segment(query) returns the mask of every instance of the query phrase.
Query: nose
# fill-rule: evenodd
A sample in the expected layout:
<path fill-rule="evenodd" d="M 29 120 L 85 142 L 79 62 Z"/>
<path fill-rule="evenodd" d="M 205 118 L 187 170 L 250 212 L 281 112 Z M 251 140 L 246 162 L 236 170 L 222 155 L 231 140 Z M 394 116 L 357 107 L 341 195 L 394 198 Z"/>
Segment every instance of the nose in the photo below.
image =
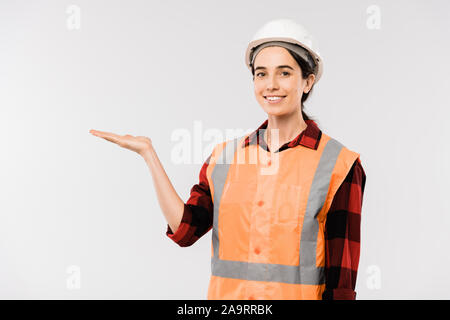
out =
<path fill-rule="evenodd" d="M 278 86 L 278 82 L 276 76 L 277 75 L 272 75 L 269 79 L 267 85 L 267 90 L 270 91 L 280 88 Z"/>

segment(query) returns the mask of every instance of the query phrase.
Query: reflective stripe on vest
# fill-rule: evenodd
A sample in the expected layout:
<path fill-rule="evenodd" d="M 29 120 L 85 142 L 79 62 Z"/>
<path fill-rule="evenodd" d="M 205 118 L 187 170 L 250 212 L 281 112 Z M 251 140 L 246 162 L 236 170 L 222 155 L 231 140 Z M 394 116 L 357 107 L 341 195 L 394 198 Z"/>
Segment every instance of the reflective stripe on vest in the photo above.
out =
<path fill-rule="evenodd" d="M 307 169 L 308 187 L 301 189 L 303 200 L 301 210 L 302 217 L 301 230 L 289 231 L 289 238 L 288 245 L 298 238 L 298 261 L 296 265 L 292 254 L 280 257 L 287 264 L 275 263 L 261 263 L 246 261 L 235 261 L 245 259 L 246 254 L 243 254 L 240 259 L 230 253 L 236 243 L 238 252 L 245 252 L 250 249 L 245 241 L 258 239 L 263 236 L 262 240 L 274 241 L 277 236 L 273 234 L 267 234 L 273 229 L 264 229 L 267 224 L 268 220 L 262 220 L 266 225 L 260 225 L 258 230 L 256 225 L 252 227 L 248 215 L 240 218 L 239 214 L 248 213 L 253 213 L 253 207 L 243 204 L 231 202 L 232 207 L 230 207 L 230 193 L 247 202 L 246 197 L 236 193 L 243 185 L 239 178 L 235 181 L 236 165 L 233 161 L 237 155 L 238 148 L 245 137 L 241 137 L 228 141 L 220 146 L 224 149 L 217 148 L 211 160 L 212 165 L 209 174 L 214 206 L 214 211 L 212 237 L 212 249 L 211 266 L 212 276 L 219 277 L 225 282 L 227 278 L 233 281 L 257 281 L 295 285 L 307 285 L 310 289 L 301 289 L 299 290 L 313 290 L 306 295 L 320 300 L 319 296 L 325 282 L 323 251 L 324 242 L 322 234 L 320 249 L 318 245 L 318 238 L 320 226 L 323 232 L 323 224 L 319 225 L 319 217 L 323 221 L 323 215 L 330 205 L 331 197 L 344 178 L 358 154 L 345 148 L 341 143 L 323 133 L 318 149 L 314 150 L 302 146 L 298 147 L 303 149 L 291 150 L 312 159 L 310 163 L 316 164 L 314 168 Z M 281 214 L 284 199 L 290 199 L 295 198 L 297 189 L 284 185 L 290 193 L 282 196 L 271 196 L 268 192 L 283 194 L 282 190 L 273 189 L 266 192 L 264 188 L 274 181 L 279 184 L 273 188 L 282 187 L 284 183 L 285 175 L 282 175 L 283 181 L 276 180 L 263 180 L 267 185 L 256 189 L 258 196 L 267 196 L 270 205 L 269 210 L 278 210 L 268 214 Z M 246 287 L 235 287 L 236 282 L 228 287 L 235 291 L 221 292 L 222 285 L 215 279 L 211 279 L 210 285 L 211 297 L 216 298 L 224 295 L 232 299 L 243 294 L 236 291 Z M 256 238 L 245 235 L 242 241 L 230 237 L 230 222 L 243 224 L 251 229 L 247 232 L 257 232 Z M 222 225 L 221 232 L 226 232 L 225 239 L 228 247 L 221 250 L 221 245 L 219 239 L 219 213 L 222 209 L 227 216 L 223 217 L 228 224 Z M 277 291 L 278 295 L 296 299 L 303 294 L 292 291 L 291 287 L 286 287 L 287 292 Z M 228 188 L 228 207 L 221 208 L 221 201 L 224 194 L 224 188 Z M 254 185 L 259 183 L 259 178 L 251 179 L 250 188 L 254 188 L 249 194 L 256 190 Z M 296 164 L 297 153 L 291 155 L 287 164 Z M 267 256 L 272 251 L 265 251 L 267 261 L 271 260 Z M 315 260 L 319 253 L 321 258 L 320 262 Z M 254 256 L 253 261 L 264 260 L 262 256 L 257 260 Z M 230 259 L 220 258 L 224 254 Z M 287 224 L 296 225 L 292 220 Z M 293 168 L 294 172 L 298 172 L 298 168 Z M 240 234 L 233 234 L 238 239 Z M 336 165 L 339 157 L 341 157 L 338 165 Z M 236 189 L 232 189 L 235 182 Z M 293 199 L 291 205 L 296 204 Z M 274 230 L 281 230 L 274 226 Z M 312 289 L 311 285 L 318 288 Z M 297 238 L 294 232 L 298 232 Z M 267 242 L 260 245 L 268 245 Z M 290 247 L 288 251 L 296 247 Z M 246 229 L 235 229 L 240 231 Z M 317 151 L 321 149 L 321 154 Z M 292 205 L 288 210 L 292 210 Z M 285 157 L 289 155 L 285 153 Z"/>

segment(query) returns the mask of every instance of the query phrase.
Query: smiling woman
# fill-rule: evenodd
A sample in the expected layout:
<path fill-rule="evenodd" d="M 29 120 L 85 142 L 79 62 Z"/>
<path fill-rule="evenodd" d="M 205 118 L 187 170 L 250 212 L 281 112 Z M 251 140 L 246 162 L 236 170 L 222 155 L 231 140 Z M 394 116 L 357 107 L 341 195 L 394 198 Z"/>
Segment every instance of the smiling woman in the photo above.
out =
<path fill-rule="evenodd" d="M 208 299 L 355 299 L 356 275 L 359 261 L 360 217 L 366 177 L 359 158 L 360 154 L 349 149 L 322 131 L 316 123 L 303 110 L 303 104 L 322 74 L 322 61 L 305 29 L 290 19 L 278 19 L 265 24 L 250 42 L 246 54 L 246 64 L 253 76 L 255 98 L 268 117 L 253 133 L 217 144 L 202 166 L 199 176 L 199 183 L 194 185 L 186 203 L 179 197 L 158 158 L 151 139 L 142 136 L 120 135 L 91 129 L 92 134 L 142 155 L 150 169 L 159 203 L 167 222 L 166 235 L 181 247 L 190 246 L 212 229 L 211 276 L 208 291 Z M 257 155 L 250 159 L 247 155 Z"/>
<path fill-rule="evenodd" d="M 193 186 L 178 229 L 167 228 L 167 236 L 182 247 L 192 245 L 212 228 L 211 275 L 208 291 L 208 299 L 355 299 L 356 275 L 359 261 L 360 217 L 365 181 L 365 176 L 358 153 L 351 150 L 319 129 L 318 125 L 303 110 L 305 101 L 322 74 L 322 60 L 313 45 L 310 36 L 303 27 L 288 19 L 277 19 L 269 22 L 261 28 L 250 42 L 245 56 L 247 65 L 253 76 L 255 98 L 269 118 L 250 134 L 218 144 L 202 166 L 199 177 L 199 183 Z M 246 154 L 258 154 L 258 163 L 236 163 L 235 159 L 247 159 Z M 272 167 L 275 162 L 278 166 L 266 175 L 265 167 Z M 276 139 L 271 142 L 272 130 Z"/>

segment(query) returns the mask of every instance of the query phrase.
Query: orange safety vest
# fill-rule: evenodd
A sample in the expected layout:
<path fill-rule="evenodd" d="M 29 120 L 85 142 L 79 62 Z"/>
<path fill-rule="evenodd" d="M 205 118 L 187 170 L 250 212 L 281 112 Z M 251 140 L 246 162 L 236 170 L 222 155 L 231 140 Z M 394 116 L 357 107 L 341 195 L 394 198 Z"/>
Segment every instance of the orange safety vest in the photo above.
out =
<path fill-rule="evenodd" d="M 324 229 L 328 212 L 334 196 L 359 154 L 348 149 L 339 142 L 323 133 L 317 150 L 299 146 L 272 154 L 255 144 L 244 147 L 245 136 L 223 142 L 214 147 L 207 170 L 207 177 L 210 187 L 214 208 L 211 254 L 211 276 L 208 291 L 208 299 L 229 299 L 236 300 L 259 299 L 278 299 L 282 300 L 297 299 L 320 300 L 325 287 L 325 248 Z"/>

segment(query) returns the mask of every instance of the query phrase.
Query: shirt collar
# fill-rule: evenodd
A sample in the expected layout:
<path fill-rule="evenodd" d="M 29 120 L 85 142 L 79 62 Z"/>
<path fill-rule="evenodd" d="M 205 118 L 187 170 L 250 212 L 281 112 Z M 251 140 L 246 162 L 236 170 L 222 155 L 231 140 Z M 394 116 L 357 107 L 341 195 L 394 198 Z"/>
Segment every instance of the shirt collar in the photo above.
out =
<path fill-rule="evenodd" d="M 307 125 L 306 129 L 301 132 L 298 136 L 289 142 L 282 146 L 283 147 L 292 148 L 296 146 L 300 145 L 316 150 L 319 144 L 322 133 L 317 124 L 312 120 L 305 120 Z M 266 119 L 258 128 L 245 138 L 245 140 L 242 146 L 244 148 L 252 144 L 256 144 L 259 140 L 265 145 L 264 139 L 258 139 L 260 131 L 266 129 L 268 124 L 268 119 Z"/>

